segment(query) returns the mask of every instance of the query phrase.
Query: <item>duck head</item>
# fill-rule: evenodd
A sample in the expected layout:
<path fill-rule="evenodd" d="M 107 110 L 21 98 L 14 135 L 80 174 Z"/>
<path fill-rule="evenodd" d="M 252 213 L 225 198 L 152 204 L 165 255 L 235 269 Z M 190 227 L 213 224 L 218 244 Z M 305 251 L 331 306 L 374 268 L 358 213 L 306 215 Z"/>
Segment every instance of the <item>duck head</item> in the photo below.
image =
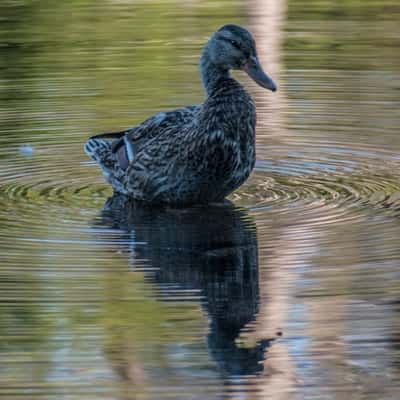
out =
<path fill-rule="evenodd" d="M 277 87 L 273 80 L 263 71 L 257 55 L 255 41 L 250 33 L 245 29 L 236 25 L 230 24 L 224 26 L 214 33 L 207 44 L 204 50 L 201 66 L 203 78 L 207 87 L 207 73 L 212 74 L 226 74 L 231 70 L 243 70 L 259 85 L 272 91 L 276 91 Z"/>

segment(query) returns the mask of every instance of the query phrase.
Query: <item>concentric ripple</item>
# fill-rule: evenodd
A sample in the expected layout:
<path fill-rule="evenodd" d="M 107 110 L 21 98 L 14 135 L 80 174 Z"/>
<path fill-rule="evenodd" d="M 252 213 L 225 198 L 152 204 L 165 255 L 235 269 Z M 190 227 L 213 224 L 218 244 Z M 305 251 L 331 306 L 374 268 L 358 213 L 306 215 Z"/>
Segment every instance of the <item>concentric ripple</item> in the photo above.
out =
<path fill-rule="evenodd" d="M 400 202 L 400 177 L 394 173 L 398 170 L 398 162 L 395 156 L 387 153 L 356 150 L 352 153 L 351 149 L 345 152 L 341 151 L 339 159 L 337 149 L 322 147 L 313 147 L 314 153 L 307 149 L 299 147 L 295 154 L 291 154 L 290 148 L 286 149 L 287 156 L 273 161 L 259 161 L 251 179 L 243 188 L 234 194 L 234 198 L 239 202 L 257 212 L 268 210 L 282 215 L 289 214 L 299 215 L 309 222 L 337 222 L 355 218 L 371 209 L 383 209 L 397 212 Z M 280 158 L 284 149 L 280 147 L 278 153 Z M 271 155 L 274 158 L 274 149 L 270 149 Z"/>
<path fill-rule="evenodd" d="M 323 223 L 345 221 L 356 218 L 371 209 L 382 209 L 396 213 L 400 204 L 400 179 L 396 174 L 398 161 L 395 155 L 385 152 L 355 149 L 340 150 L 331 146 L 310 147 L 276 146 L 268 149 L 270 158 L 258 161 L 254 172 L 246 184 L 230 197 L 234 202 L 255 212 L 272 212 L 284 216 L 298 216 L 311 223 Z M 70 163 L 55 156 L 49 147 L 40 148 L 30 157 L 17 153 L 19 149 L 14 149 L 16 155 L 12 164 L 3 164 L 0 177 L 0 198 L 2 219 L 7 220 L 9 225 L 17 227 L 23 222 L 15 216 L 20 213 L 23 220 L 32 222 L 41 220 L 44 214 L 52 217 L 52 224 L 59 224 L 62 231 L 68 220 L 68 228 L 79 228 L 87 217 L 96 215 L 112 192 L 109 186 L 105 183 L 97 166 L 80 155 Z M 65 154 L 79 154 L 78 149 L 65 147 L 57 149 Z M 16 217 L 10 219 L 10 213 Z"/>

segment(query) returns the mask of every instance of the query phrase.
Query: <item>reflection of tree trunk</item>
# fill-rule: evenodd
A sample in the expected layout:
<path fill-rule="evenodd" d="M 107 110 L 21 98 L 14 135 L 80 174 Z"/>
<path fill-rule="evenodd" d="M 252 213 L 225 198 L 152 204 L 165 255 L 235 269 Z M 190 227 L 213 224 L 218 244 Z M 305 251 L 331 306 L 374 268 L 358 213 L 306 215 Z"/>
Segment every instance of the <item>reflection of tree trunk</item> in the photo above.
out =
<path fill-rule="evenodd" d="M 268 299 L 260 308 L 260 313 L 258 318 L 257 335 L 264 337 L 274 335 L 280 330 L 285 337 L 288 316 L 293 297 L 292 288 L 297 279 L 296 267 L 304 263 L 304 257 L 302 249 L 304 245 L 303 241 L 289 232 L 280 232 L 280 237 L 274 247 L 273 252 L 260 257 L 260 265 L 265 267 L 260 269 L 260 289 L 261 299 Z M 295 367 L 287 346 L 284 342 L 277 342 L 270 347 L 264 367 L 269 379 L 260 384 L 260 390 L 267 396 L 273 393 L 274 398 L 281 400 L 297 398 L 293 396 L 297 382 Z"/>
<path fill-rule="evenodd" d="M 268 136 L 278 136 L 280 140 L 284 137 L 282 116 L 285 103 L 284 94 L 280 85 L 280 78 L 282 71 L 280 59 L 282 39 L 282 24 L 284 20 L 286 11 L 286 0 L 249 0 L 250 27 L 256 38 L 258 51 L 261 62 L 269 73 L 278 84 L 279 90 L 272 95 L 262 90 L 257 90 L 256 98 L 258 118 L 258 133 L 260 137 L 264 132 L 268 132 Z M 275 337 L 279 329 L 284 328 L 289 308 L 290 288 L 291 282 L 295 281 L 294 273 L 290 266 L 296 264 L 294 257 L 302 252 L 294 252 L 290 242 L 286 241 L 278 246 L 279 253 L 271 255 L 270 253 L 265 256 L 260 251 L 260 264 L 270 268 L 260 268 L 260 289 L 261 299 L 268 299 L 265 303 L 260 305 L 260 312 L 257 321 L 257 337 Z M 268 379 L 259 380 L 259 390 L 264 394 L 263 399 L 272 395 L 277 399 L 292 399 L 295 385 L 295 369 L 287 347 L 283 342 L 275 342 L 269 350 L 264 366 Z M 268 115 L 267 119 L 261 116 Z M 294 241 L 294 246 L 298 242 Z"/>
<path fill-rule="evenodd" d="M 264 89 L 257 87 L 255 99 L 257 104 L 258 124 L 258 130 L 262 135 L 264 130 L 268 132 L 268 136 L 278 136 L 282 141 L 284 134 L 283 111 L 286 103 L 285 98 L 285 94 L 282 89 L 281 78 L 282 77 L 281 50 L 283 38 L 283 31 L 282 27 L 286 14 L 286 0 L 248 0 L 248 11 L 250 23 L 250 28 L 255 36 L 260 60 L 265 69 L 278 85 L 278 91 L 272 95 Z M 263 118 L 266 114 L 269 118 Z"/>
<path fill-rule="evenodd" d="M 271 74 L 278 75 L 281 73 L 281 51 L 283 34 L 282 33 L 282 27 L 286 14 L 286 0 L 249 0 L 249 6 L 250 23 L 252 31 L 255 35 L 257 40 L 257 46 L 260 58 L 266 63 Z"/>
<path fill-rule="evenodd" d="M 334 256 L 334 269 L 328 264 L 324 264 L 324 274 L 317 270 L 311 276 L 324 293 L 335 293 L 335 296 L 319 296 L 317 301 L 315 297 L 305 297 L 304 303 L 307 310 L 305 330 L 304 334 L 312 339 L 308 350 L 312 355 L 310 359 L 316 364 L 318 363 L 319 377 L 325 385 L 324 390 L 329 398 L 336 398 L 338 386 L 343 388 L 347 385 L 358 385 L 365 387 L 372 385 L 371 376 L 363 378 L 369 374 L 362 374 L 362 378 L 355 376 L 356 365 L 353 361 L 349 349 L 351 345 L 345 338 L 352 320 L 357 316 L 349 314 L 350 310 L 349 306 L 354 300 L 349 294 L 354 283 L 352 274 L 345 267 L 362 262 L 362 256 L 357 245 L 351 246 L 345 246 L 349 243 L 356 243 L 358 235 L 357 230 L 339 228 L 338 233 L 321 229 L 320 233 L 324 241 L 330 243 L 335 243 L 335 247 L 331 250 L 334 255 L 339 250 L 341 257 Z M 344 260 L 344 265 L 338 264 L 338 259 Z"/>

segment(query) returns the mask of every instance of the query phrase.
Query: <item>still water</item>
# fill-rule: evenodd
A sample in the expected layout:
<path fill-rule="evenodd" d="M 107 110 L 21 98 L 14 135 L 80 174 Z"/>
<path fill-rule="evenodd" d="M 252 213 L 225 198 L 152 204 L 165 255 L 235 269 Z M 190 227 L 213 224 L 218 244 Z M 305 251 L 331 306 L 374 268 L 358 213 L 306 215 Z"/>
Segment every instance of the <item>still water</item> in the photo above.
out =
<path fill-rule="evenodd" d="M 399 30 L 400 6 L 397 0 L 334 1 L 330 0 L 169 1 L 79 0 L 64 2 L 2 0 L 0 6 L 0 397 L 11 399 L 400 399 L 400 75 Z M 203 101 L 197 64 L 203 44 L 214 30 L 229 22 L 245 25 L 256 35 L 261 61 L 281 89 L 275 94 L 262 90 L 240 74 L 236 76 L 250 89 L 258 108 L 257 166 L 249 181 L 230 198 L 230 205 L 182 210 L 146 210 L 134 208 L 110 192 L 98 169 L 81 150 L 90 134 L 127 128 L 160 111 Z"/>

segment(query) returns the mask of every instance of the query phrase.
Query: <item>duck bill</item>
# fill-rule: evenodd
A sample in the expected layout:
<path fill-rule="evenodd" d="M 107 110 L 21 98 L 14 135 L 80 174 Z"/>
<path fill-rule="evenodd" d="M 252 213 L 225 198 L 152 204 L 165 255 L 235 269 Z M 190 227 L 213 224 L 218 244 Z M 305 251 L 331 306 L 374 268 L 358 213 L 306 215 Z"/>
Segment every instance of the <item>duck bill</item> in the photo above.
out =
<path fill-rule="evenodd" d="M 251 56 L 247 62 L 243 65 L 241 69 L 243 70 L 259 85 L 274 92 L 277 90 L 277 86 L 271 78 L 264 72 L 258 59 L 256 56 Z"/>

